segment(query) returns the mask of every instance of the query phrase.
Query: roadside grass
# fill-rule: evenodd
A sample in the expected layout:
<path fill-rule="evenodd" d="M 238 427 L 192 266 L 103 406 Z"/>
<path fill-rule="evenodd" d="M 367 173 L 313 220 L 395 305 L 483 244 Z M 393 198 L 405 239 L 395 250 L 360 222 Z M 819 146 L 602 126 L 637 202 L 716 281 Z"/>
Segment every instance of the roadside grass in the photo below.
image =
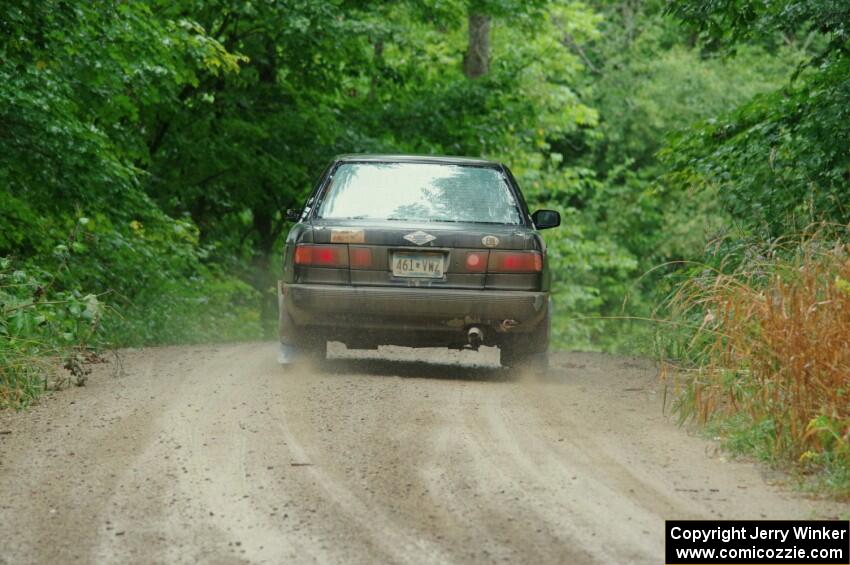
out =
<path fill-rule="evenodd" d="M 0 256 L 0 408 L 22 409 L 33 403 L 46 391 L 85 384 L 92 362 L 97 360 L 100 352 L 113 347 L 257 339 L 263 337 L 260 320 L 255 308 L 256 292 L 246 284 L 227 277 L 208 273 L 177 281 L 167 279 L 151 285 L 131 301 L 109 293 L 106 297 L 74 290 L 60 290 L 55 275 L 31 265 L 23 265 Z"/>
<path fill-rule="evenodd" d="M 45 391 L 61 389 L 71 385 L 80 386 L 84 385 L 90 372 L 87 361 L 92 358 L 91 352 L 81 353 L 80 348 L 55 348 L 51 354 L 44 347 L 38 354 L 31 351 L 11 351 L 7 342 L 0 357 L 0 409 L 6 408 L 23 409 L 36 402 Z"/>
<path fill-rule="evenodd" d="M 14 267 L 11 260 L 0 257 L 0 408 L 26 408 L 48 389 L 59 388 L 73 384 L 83 386 L 89 372 L 87 363 L 98 342 L 102 305 L 95 295 L 69 291 L 57 291 L 53 289 L 53 278 L 46 273 L 35 269 L 25 270 Z"/>
<path fill-rule="evenodd" d="M 677 349 L 682 361 L 666 364 L 665 373 L 676 385 L 672 408 L 682 422 L 695 421 L 732 453 L 745 454 L 790 470 L 804 489 L 850 497 L 850 247 L 824 226 L 802 239 L 748 247 L 731 268 L 728 263 L 696 270 L 678 288 L 668 302 L 675 319 L 685 320 L 698 328 L 663 345 Z"/>
<path fill-rule="evenodd" d="M 38 367 L 34 366 L 39 360 L 23 356 L 13 359 L 4 354 L 0 359 L 0 408 L 10 407 L 17 408 L 22 408 L 27 406 L 39 396 L 45 390 L 46 382 L 43 371 Z"/>

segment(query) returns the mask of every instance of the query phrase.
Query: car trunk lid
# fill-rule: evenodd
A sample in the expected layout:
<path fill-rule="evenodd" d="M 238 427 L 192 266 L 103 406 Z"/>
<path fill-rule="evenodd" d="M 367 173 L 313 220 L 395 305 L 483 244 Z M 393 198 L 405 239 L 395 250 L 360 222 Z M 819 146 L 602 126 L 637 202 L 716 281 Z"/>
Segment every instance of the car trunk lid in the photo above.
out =
<path fill-rule="evenodd" d="M 479 289 L 489 288 L 531 290 L 539 288 L 540 273 L 488 273 L 488 264 L 492 265 L 490 253 L 508 251 L 542 251 L 542 245 L 534 231 L 524 226 L 512 225 L 444 222 L 423 222 L 314 220 L 309 235 L 302 241 L 317 244 L 347 245 L 349 253 L 348 283 L 358 286 L 413 286 Z"/>

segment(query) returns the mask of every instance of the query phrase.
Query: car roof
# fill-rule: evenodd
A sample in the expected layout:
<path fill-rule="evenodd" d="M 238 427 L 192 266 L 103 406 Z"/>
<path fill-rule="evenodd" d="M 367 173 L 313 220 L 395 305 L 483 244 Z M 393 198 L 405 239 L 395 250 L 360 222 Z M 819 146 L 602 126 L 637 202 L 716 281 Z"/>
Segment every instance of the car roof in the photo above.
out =
<path fill-rule="evenodd" d="M 497 162 L 479 158 L 452 156 L 430 155 L 392 154 L 345 154 L 335 157 L 335 162 L 388 162 L 411 163 L 432 163 L 481 166 L 499 167 L 502 165 Z"/>

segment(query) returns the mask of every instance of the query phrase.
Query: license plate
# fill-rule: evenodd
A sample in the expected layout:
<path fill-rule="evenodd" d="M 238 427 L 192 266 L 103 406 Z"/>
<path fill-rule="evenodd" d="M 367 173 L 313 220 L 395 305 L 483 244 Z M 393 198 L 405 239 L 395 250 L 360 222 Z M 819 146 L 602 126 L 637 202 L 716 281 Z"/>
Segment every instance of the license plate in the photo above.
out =
<path fill-rule="evenodd" d="M 392 257 L 392 267 L 393 277 L 443 278 L 444 274 L 444 258 L 443 254 L 435 253 L 417 253 L 395 252 Z"/>

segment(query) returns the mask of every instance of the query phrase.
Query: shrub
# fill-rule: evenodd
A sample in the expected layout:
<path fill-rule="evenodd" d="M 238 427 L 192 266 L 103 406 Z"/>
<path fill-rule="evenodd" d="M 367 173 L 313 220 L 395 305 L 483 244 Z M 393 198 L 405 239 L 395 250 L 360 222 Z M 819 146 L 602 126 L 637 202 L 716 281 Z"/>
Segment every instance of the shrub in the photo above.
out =
<path fill-rule="evenodd" d="M 63 386 L 72 382 L 77 385 L 85 384 L 87 370 L 84 364 L 100 337 L 101 303 L 96 295 L 69 291 L 60 292 L 53 290 L 53 280 L 46 273 L 14 269 L 10 260 L 3 257 L 0 261 L 0 408 L 9 406 L 17 408 L 25 407 L 47 388 Z"/>
<path fill-rule="evenodd" d="M 850 245 L 820 235 L 806 239 L 800 246 L 776 244 L 750 251 L 749 256 L 729 273 L 710 268 L 683 283 L 671 301 L 678 319 L 699 320 L 699 327 L 690 337 L 688 354 L 694 365 L 678 369 L 690 378 L 676 408 L 683 419 L 691 417 L 721 432 L 729 446 L 774 460 L 797 461 L 805 471 L 827 470 L 850 469 L 850 286 Z M 834 486 L 850 492 L 850 480 Z"/>

